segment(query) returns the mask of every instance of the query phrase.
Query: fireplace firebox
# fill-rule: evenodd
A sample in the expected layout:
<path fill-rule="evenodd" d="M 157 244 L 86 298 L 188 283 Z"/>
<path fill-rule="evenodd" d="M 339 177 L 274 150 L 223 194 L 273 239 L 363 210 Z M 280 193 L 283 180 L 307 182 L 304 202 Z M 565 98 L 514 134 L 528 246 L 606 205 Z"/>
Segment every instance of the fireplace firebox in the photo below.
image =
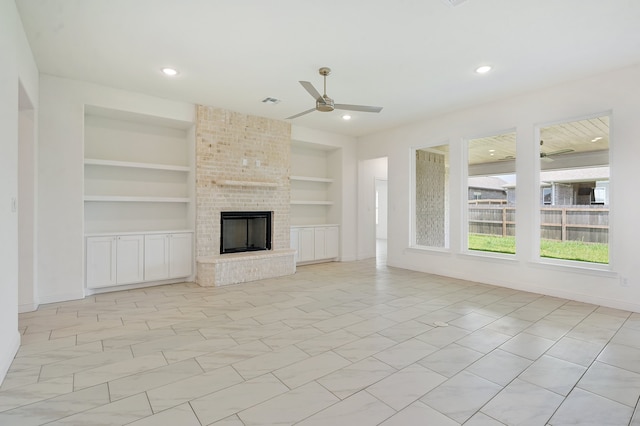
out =
<path fill-rule="evenodd" d="M 221 212 L 220 254 L 246 252 L 265 250 L 271 250 L 272 220 L 272 212 L 268 211 L 245 211 L 243 212 Z"/>

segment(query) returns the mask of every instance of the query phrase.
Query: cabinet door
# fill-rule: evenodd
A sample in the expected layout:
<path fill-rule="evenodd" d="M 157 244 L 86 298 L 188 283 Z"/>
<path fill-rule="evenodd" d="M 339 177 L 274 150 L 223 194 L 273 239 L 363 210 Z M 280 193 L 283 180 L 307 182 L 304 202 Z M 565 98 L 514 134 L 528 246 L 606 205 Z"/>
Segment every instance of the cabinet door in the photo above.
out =
<path fill-rule="evenodd" d="M 326 258 L 337 258 L 339 255 L 339 227 L 326 227 L 325 230 L 325 254 Z"/>
<path fill-rule="evenodd" d="M 88 288 L 93 288 L 116 285 L 116 237 L 88 237 L 86 240 L 86 284 Z"/>
<path fill-rule="evenodd" d="M 125 284 L 142 282 L 144 278 L 143 272 L 144 260 L 144 239 L 142 235 L 134 235 L 130 236 L 117 236 L 116 265 L 116 278 L 117 284 Z"/>
<path fill-rule="evenodd" d="M 311 261 L 315 259 L 315 246 L 314 242 L 315 238 L 314 233 L 314 228 L 298 228 L 299 235 L 298 244 L 298 261 L 300 262 Z"/>
<path fill-rule="evenodd" d="M 299 232 L 298 228 L 292 228 L 290 231 L 290 248 L 295 250 L 294 258 L 295 262 L 299 262 Z"/>
<path fill-rule="evenodd" d="M 144 280 L 147 281 L 160 280 L 169 278 L 169 236 L 166 234 L 158 234 L 156 235 L 145 235 L 144 240 Z"/>
<path fill-rule="evenodd" d="M 169 235 L 169 278 L 187 277 L 192 274 L 193 253 L 192 234 L 190 233 L 178 233 Z"/>
<path fill-rule="evenodd" d="M 326 259 L 326 249 L 325 245 L 326 239 L 326 228 L 322 227 L 314 228 L 314 236 L 315 240 L 314 243 L 315 253 L 314 260 Z"/>

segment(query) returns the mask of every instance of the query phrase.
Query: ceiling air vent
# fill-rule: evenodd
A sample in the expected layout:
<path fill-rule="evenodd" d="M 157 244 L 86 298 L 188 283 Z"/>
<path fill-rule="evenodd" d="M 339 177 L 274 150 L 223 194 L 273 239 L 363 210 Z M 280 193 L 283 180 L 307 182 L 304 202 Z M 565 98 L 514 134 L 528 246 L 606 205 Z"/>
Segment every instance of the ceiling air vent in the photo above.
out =
<path fill-rule="evenodd" d="M 261 101 L 266 104 L 276 104 L 280 102 L 280 100 L 276 98 L 271 97 L 267 97 Z"/>
<path fill-rule="evenodd" d="M 442 0 L 444 3 L 452 7 L 456 7 L 460 5 L 466 1 L 467 0 Z"/>

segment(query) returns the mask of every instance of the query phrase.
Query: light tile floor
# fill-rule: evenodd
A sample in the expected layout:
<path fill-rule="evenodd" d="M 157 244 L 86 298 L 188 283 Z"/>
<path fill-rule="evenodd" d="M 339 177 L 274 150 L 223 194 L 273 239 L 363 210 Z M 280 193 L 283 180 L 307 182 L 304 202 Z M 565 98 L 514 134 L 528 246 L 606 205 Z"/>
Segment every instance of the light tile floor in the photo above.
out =
<path fill-rule="evenodd" d="M 303 266 L 292 276 L 218 288 L 203 288 L 187 283 L 95 295 L 82 300 L 41 306 L 38 311 L 19 315 L 22 346 L 0 390 L 0 425 L 199 425 L 471 425 L 640 425 L 637 406 L 640 393 L 640 314 L 384 266 L 383 256 L 376 260 Z"/>

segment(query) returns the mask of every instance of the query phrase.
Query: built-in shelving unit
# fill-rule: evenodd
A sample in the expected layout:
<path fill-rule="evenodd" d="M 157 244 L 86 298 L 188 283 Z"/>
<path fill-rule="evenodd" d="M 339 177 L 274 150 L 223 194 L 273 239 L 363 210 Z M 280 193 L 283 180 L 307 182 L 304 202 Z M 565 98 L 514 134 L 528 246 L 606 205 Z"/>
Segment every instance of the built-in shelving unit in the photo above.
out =
<path fill-rule="evenodd" d="M 195 139 L 193 123 L 85 105 L 84 136 L 84 230 L 86 238 L 86 266 L 87 288 L 95 288 L 189 277 L 193 269 L 193 234 L 195 226 Z M 150 272 L 151 265 L 156 265 L 163 270 Z M 171 272 L 166 275 L 163 268 Z M 125 270 L 130 271 L 123 276 Z"/>
<path fill-rule="evenodd" d="M 330 146 L 293 141 L 292 148 L 290 181 L 291 185 L 291 241 L 290 246 L 296 250 L 296 263 L 301 264 L 332 261 L 338 259 L 340 255 L 340 226 L 341 210 L 340 206 L 341 186 L 341 150 Z"/>
<path fill-rule="evenodd" d="M 84 163 L 84 216 L 85 234 L 108 232 L 145 232 L 194 229 L 194 124 L 93 106 L 85 106 Z"/>
<path fill-rule="evenodd" d="M 340 191 L 339 176 L 336 176 L 336 170 L 340 168 L 336 166 L 336 148 L 323 145 L 292 141 L 291 172 L 290 180 L 291 184 L 291 226 L 306 226 L 323 225 L 329 223 L 335 223 L 335 219 L 340 216 L 336 212 L 340 210 L 334 207 L 338 201 Z"/>

